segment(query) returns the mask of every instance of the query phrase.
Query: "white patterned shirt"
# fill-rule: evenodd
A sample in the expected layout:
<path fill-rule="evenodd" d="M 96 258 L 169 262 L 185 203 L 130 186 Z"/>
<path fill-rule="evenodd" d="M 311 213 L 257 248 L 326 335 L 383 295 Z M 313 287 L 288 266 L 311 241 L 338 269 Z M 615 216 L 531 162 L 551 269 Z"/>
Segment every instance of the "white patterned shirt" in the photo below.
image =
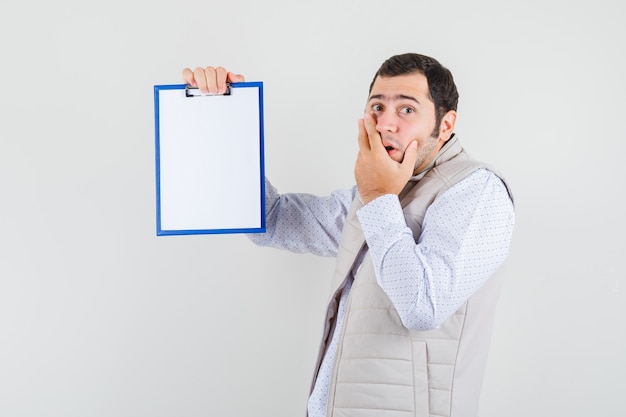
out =
<path fill-rule="evenodd" d="M 416 244 L 411 230 L 406 224 L 398 197 L 391 194 L 381 196 L 359 209 L 357 213 L 375 268 L 377 281 L 389 297 L 407 329 L 426 330 L 436 328 L 459 308 L 495 271 L 507 257 L 515 219 L 513 205 L 505 186 L 499 178 L 489 170 L 479 169 L 438 197 L 427 210 L 422 226 L 422 232 Z M 308 252 L 323 256 L 335 256 L 349 207 L 357 192 L 356 186 L 349 190 L 337 191 L 326 197 L 319 197 L 308 194 L 278 194 L 275 188 L 266 180 L 267 233 L 248 235 L 258 245 L 275 247 L 299 253 Z M 308 402 L 309 417 L 326 417 L 329 387 L 347 300 L 353 279 L 349 279 L 340 300 L 336 326 Z"/>

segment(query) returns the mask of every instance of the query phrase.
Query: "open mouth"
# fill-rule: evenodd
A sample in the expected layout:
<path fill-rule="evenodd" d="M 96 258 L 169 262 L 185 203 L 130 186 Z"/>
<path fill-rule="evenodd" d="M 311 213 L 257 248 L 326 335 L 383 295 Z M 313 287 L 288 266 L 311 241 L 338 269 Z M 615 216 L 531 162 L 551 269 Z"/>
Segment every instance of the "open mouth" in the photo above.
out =
<path fill-rule="evenodd" d="M 398 151 L 398 147 L 396 146 L 396 142 L 390 138 L 388 139 L 384 139 L 382 140 L 382 144 L 386 151 L 390 156 Z"/>

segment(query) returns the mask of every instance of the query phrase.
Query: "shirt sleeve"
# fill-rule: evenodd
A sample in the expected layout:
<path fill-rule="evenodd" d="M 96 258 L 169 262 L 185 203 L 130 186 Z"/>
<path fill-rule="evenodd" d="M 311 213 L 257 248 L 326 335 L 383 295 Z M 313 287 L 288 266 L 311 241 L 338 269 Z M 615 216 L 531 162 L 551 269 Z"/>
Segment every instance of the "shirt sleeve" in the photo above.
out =
<path fill-rule="evenodd" d="M 356 186 L 348 190 L 339 190 L 326 197 L 322 197 L 304 193 L 293 193 L 279 194 L 276 188 L 265 178 L 266 218 L 266 233 L 247 235 L 254 243 L 260 246 L 268 246 L 291 251 L 297 253 L 310 253 L 321 256 L 336 256 L 343 225 L 352 201 L 356 193 Z"/>
<path fill-rule="evenodd" d="M 378 283 L 390 298 L 406 327 L 418 330 L 426 330 L 436 328 L 451 315 L 478 289 L 486 282 L 507 257 L 515 219 L 513 204 L 504 183 L 491 171 L 479 169 L 438 197 L 427 210 L 422 226 L 422 232 L 417 242 L 405 221 L 398 197 L 390 194 L 379 197 L 357 211 L 357 216 L 361 224 L 374 264 Z"/>

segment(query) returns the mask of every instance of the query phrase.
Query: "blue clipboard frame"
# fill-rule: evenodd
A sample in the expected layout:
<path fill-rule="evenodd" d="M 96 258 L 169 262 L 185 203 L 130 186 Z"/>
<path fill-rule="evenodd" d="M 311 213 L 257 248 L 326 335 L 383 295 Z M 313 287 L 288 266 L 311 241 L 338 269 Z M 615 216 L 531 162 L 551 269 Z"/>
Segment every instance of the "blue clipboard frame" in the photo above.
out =
<path fill-rule="evenodd" d="M 162 153 L 161 148 L 162 142 L 161 115 L 161 94 L 174 90 L 180 90 L 185 94 L 189 86 L 185 84 L 154 85 L 155 143 L 156 198 L 156 236 L 181 235 L 217 234 L 250 233 L 264 233 L 266 229 L 265 206 L 265 177 L 264 154 L 264 131 L 263 98 L 263 83 L 259 81 L 249 82 L 233 83 L 229 84 L 229 92 L 236 94 L 237 89 L 256 89 L 258 93 L 258 126 L 259 166 L 260 170 L 259 175 L 260 180 L 258 185 L 260 198 L 259 205 L 259 225 L 239 227 L 196 227 L 170 228 L 164 227 L 163 219 L 164 215 L 162 180 Z M 206 99 L 211 97 L 191 97 L 186 98 L 191 100 Z"/>

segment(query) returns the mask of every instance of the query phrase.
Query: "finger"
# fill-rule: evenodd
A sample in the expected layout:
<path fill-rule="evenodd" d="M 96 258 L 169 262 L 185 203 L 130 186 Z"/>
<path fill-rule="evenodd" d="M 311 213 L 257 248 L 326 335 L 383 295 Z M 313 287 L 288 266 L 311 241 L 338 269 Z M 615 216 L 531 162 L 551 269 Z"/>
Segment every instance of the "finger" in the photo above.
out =
<path fill-rule="evenodd" d="M 359 119 L 358 122 L 358 142 L 360 150 L 370 150 L 370 145 L 369 140 L 365 126 L 364 121 L 364 119 Z"/>
<path fill-rule="evenodd" d="M 188 68 L 184 68 L 182 72 L 182 76 L 185 83 L 193 87 L 196 87 L 196 83 L 193 71 L 192 70 Z"/>
<path fill-rule="evenodd" d="M 226 92 L 227 84 L 226 86 L 227 76 L 227 72 L 225 68 L 221 67 L 220 67 L 215 68 L 216 85 L 217 91 L 215 91 L 219 94 L 223 94 Z"/>
<path fill-rule="evenodd" d="M 228 72 L 228 74 L 227 78 L 229 82 L 234 82 L 232 83 L 241 82 L 245 82 L 245 78 L 243 75 L 239 74 L 235 74 L 231 72 Z"/>
<path fill-rule="evenodd" d="M 379 152 L 384 150 L 384 147 L 382 145 L 382 139 L 379 133 L 376 128 L 376 122 L 372 116 L 372 115 L 366 113 L 364 116 L 364 124 L 367 134 L 369 142 L 369 147 L 374 151 Z"/>
<path fill-rule="evenodd" d="M 198 67 L 194 69 L 193 73 L 195 81 L 196 87 L 201 90 L 200 91 L 204 93 L 208 93 L 207 79 L 206 78 L 205 69 L 200 67 Z"/>
<path fill-rule="evenodd" d="M 412 171 L 416 168 L 415 165 L 417 161 L 418 157 L 417 145 L 417 141 L 412 141 L 405 150 L 402 162 L 401 163 L 402 168 Z"/>
<path fill-rule="evenodd" d="M 207 92 L 212 94 L 216 94 L 218 92 L 217 79 L 216 70 L 213 66 L 209 66 L 204 69 L 204 72 L 207 84 L 206 83 Z"/>

